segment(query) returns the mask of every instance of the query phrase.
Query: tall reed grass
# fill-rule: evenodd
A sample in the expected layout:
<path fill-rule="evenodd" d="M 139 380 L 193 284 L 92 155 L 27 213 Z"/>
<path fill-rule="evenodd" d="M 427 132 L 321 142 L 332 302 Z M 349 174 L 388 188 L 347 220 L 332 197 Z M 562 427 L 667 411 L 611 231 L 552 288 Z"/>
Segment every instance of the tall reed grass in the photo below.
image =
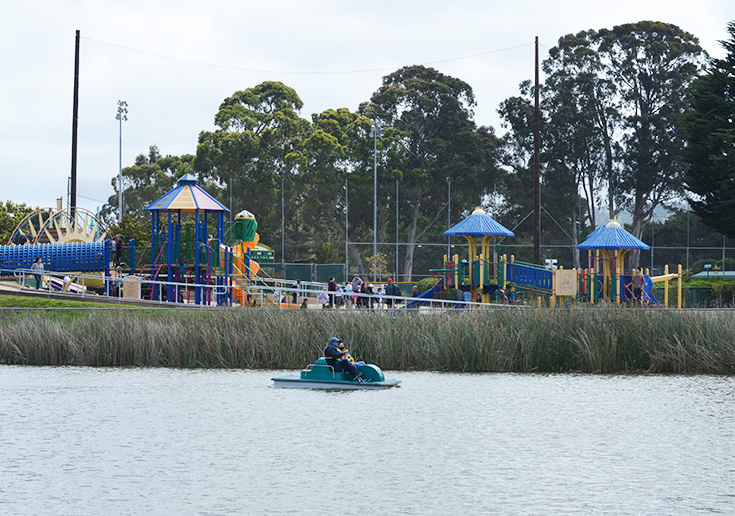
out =
<path fill-rule="evenodd" d="M 0 361 L 11 364 L 217 368 L 299 369 L 318 358 L 330 336 L 340 336 L 355 356 L 390 370 L 421 370 L 463 372 L 582 372 L 614 373 L 635 372 L 735 374 L 735 319 L 729 314 L 706 313 L 700 314 L 636 310 L 613 307 L 592 307 L 550 310 L 489 310 L 435 314 L 407 313 L 399 316 L 321 311 L 225 310 L 210 312 L 170 312 L 151 314 L 126 311 L 101 311 L 71 318 L 45 313 L 28 316 L 4 316 L 0 321 Z"/>

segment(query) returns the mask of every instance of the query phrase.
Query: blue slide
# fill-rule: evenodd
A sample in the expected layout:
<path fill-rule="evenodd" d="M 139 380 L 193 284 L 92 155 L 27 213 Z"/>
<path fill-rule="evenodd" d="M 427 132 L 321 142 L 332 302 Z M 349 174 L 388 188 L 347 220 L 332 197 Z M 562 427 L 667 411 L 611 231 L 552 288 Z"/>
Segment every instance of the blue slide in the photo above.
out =
<path fill-rule="evenodd" d="M 651 306 L 660 307 L 662 306 L 655 297 L 652 292 L 654 284 L 650 277 L 651 276 L 645 276 L 644 287 L 644 301 L 647 301 Z"/>
<path fill-rule="evenodd" d="M 410 298 L 411 300 L 406 303 L 405 308 L 408 309 L 416 309 L 425 303 L 434 298 L 435 293 L 443 289 L 444 283 L 444 278 L 441 278 L 432 288 L 419 295 L 418 297 L 414 297 Z"/>

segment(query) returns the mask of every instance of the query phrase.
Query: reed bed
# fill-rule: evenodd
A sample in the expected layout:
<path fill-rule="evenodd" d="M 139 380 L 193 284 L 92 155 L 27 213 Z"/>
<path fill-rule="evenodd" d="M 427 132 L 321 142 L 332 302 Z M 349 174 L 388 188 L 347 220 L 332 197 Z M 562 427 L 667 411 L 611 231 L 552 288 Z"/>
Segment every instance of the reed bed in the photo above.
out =
<path fill-rule="evenodd" d="M 6 316 L 0 319 L 0 361 L 10 364 L 210 368 L 299 369 L 318 358 L 330 336 L 343 338 L 355 356 L 390 370 L 423 370 L 453 372 L 505 372 L 664 373 L 735 374 L 735 318 L 729 313 L 686 313 L 638 310 L 614 307 L 580 307 L 554 310 L 488 310 L 439 314 L 407 313 L 399 315 L 316 311 L 237 310 L 148 313 L 124 311 L 104 311 L 60 317 L 48 312 L 26 316 Z"/>

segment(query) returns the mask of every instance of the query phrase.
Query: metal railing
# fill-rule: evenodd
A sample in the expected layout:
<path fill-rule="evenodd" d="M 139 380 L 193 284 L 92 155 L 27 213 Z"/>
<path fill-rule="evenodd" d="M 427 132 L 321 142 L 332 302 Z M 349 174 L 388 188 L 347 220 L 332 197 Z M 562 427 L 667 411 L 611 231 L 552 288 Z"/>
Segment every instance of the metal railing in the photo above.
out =
<path fill-rule="evenodd" d="M 294 288 L 291 280 L 257 277 L 244 287 L 233 283 L 229 285 L 201 284 L 142 278 L 138 276 L 103 276 L 91 274 L 70 274 L 65 272 L 45 271 L 43 276 L 56 279 L 63 284 L 71 283 L 83 287 L 66 293 L 71 297 L 86 299 L 99 296 L 91 287 L 82 286 L 90 280 L 103 283 L 102 292 L 98 299 L 112 299 L 147 302 L 155 306 L 183 306 L 189 308 L 210 308 L 214 306 L 225 306 L 229 304 L 228 296 L 241 306 L 245 304 L 245 294 L 257 298 L 256 308 L 293 308 L 293 294 L 297 294 L 297 303 L 307 299 L 326 309 L 382 312 L 391 313 L 426 311 L 445 311 L 459 308 L 502 307 L 522 308 L 523 305 L 484 303 L 462 300 L 392 296 L 377 293 L 369 294 L 347 291 L 325 291 L 326 284 L 317 282 L 303 282 L 299 288 Z M 17 269 L 10 271 L 0 269 L 0 272 L 11 272 L 17 280 L 19 292 L 24 289 L 35 290 L 25 286 L 26 280 L 36 275 L 32 269 Z M 124 294 L 128 287 L 135 293 L 147 290 L 151 291 L 158 286 L 158 299 L 146 300 L 137 296 L 131 297 Z M 202 304 L 193 304 L 191 294 L 194 289 L 200 289 Z M 46 294 L 59 293 L 47 279 L 42 289 Z M 172 286 L 173 298 L 169 300 L 163 295 L 169 291 Z M 239 289 L 242 293 L 240 298 L 232 294 L 233 289 Z M 419 304 L 414 308 L 406 308 L 407 304 Z"/>

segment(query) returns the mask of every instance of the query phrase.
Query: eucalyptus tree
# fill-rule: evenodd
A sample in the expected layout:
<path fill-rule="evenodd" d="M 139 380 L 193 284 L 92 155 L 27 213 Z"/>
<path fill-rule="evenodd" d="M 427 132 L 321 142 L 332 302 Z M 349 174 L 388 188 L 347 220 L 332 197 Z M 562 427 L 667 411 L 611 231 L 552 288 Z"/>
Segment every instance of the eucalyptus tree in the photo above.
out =
<path fill-rule="evenodd" d="M 0 201 L 0 245 L 8 244 L 11 236 L 15 229 L 22 220 L 36 209 L 28 206 L 24 203 L 16 203 L 7 199 L 4 203 Z"/>
<path fill-rule="evenodd" d="M 372 226 L 372 211 L 364 209 L 367 193 L 372 191 L 372 181 L 370 133 L 370 119 L 344 108 L 327 110 L 319 114 L 312 115 L 312 123 L 298 146 L 298 157 L 294 156 L 299 171 L 298 180 L 298 214 L 299 232 L 306 237 L 304 252 L 314 255 L 325 254 L 318 251 L 328 247 L 343 257 L 345 238 L 348 234 L 350 262 L 363 270 L 363 258 L 355 241 L 368 240 Z M 350 207 L 345 205 L 349 199 Z M 344 227 L 349 222 L 349 228 Z"/>
<path fill-rule="evenodd" d="M 584 192 L 586 216 L 592 227 L 596 227 L 596 207 L 603 205 L 604 201 L 598 194 L 603 188 L 607 189 L 608 214 L 610 219 L 615 217 L 616 170 L 614 156 L 620 148 L 614 139 L 620 123 L 615 83 L 603 73 L 604 65 L 599 53 L 593 48 L 593 31 L 563 36 L 549 52 L 549 57 L 542 63 L 546 78 L 543 90 L 543 108 L 548 118 L 549 161 L 561 172 L 566 171 L 577 190 Z M 569 192 L 572 196 L 572 220 L 576 220 L 577 199 L 573 192 Z"/>
<path fill-rule="evenodd" d="M 533 200 L 533 172 L 534 146 L 533 123 L 534 119 L 533 88 L 530 81 L 524 81 L 519 86 L 519 95 L 510 97 L 502 102 L 497 110 L 501 118 L 501 125 L 506 131 L 503 137 L 503 142 L 501 162 L 508 172 L 500 180 L 500 192 L 502 200 L 498 210 L 503 214 L 499 219 L 506 224 L 520 222 L 528 213 L 534 209 Z M 546 138 L 541 138 L 542 145 L 546 142 Z M 544 128 L 546 124 L 542 123 L 540 127 Z"/>
<path fill-rule="evenodd" d="M 655 208 L 681 197 L 684 166 L 682 159 L 683 134 L 676 122 L 685 109 L 687 89 L 702 65 L 705 55 L 696 37 L 674 25 L 660 22 L 643 21 L 601 30 L 592 36 L 604 65 L 604 75 L 615 83 L 623 122 L 621 143 L 624 148 L 621 163 L 620 189 L 624 198 L 623 207 L 629 210 L 633 217 L 631 232 L 640 239 L 644 223 L 652 218 Z"/>
<path fill-rule="evenodd" d="M 148 216 L 145 209 L 148 205 L 173 188 L 177 180 L 184 175 L 193 171 L 194 155 L 170 156 L 162 156 L 157 146 L 151 145 L 147 154 L 140 154 L 136 158 L 133 166 L 123 168 L 122 172 L 124 189 L 125 209 L 124 217 L 130 216 L 140 221 L 145 221 Z M 115 193 L 109 197 L 107 202 L 100 211 L 101 218 L 108 223 L 120 223 L 118 216 L 118 206 L 119 184 L 117 175 L 110 180 Z"/>
<path fill-rule="evenodd" d="M 708 226 L 731 238 L 735 237 L 735 146 L 735 22 L 729 22 L 727 29 L 730 35 L 730 40 L 721 42 L 727 53 L 724 59 L 713 60 L 709 65 L 705 74 L 695 80 L 691 86 L 690 108 L 682 120 L 688 143 L 685 154 L 687 164 L 686 185 L 692 195 L 689 201 L 693 209 Z"/>
<path fill-rule="evenodd" d="M 236 212 L 245 209 L 255 214 L 263 233 L 274 235 L 280 234 L 281 220 L 281 210 L 274 208 L 281 205 L 282 180 L 288 180 L 290 186 L 293 173 L 290 157 L 295 151 L 298 139 L 308 128 L 309 122 L 298 115 L 303 103 L 293 89 L 279 82 L 265 82 L 257 86 L 236 92 L 222 102 L 215 116 L 216 131 L 200 133 L 194 167 L 201 175 L 216 180 L 220 186 L 219 198 L 227 205 L 227 190 L 231 189 L 233 202 L 232 211 Z"/>
<path fill-rule="evenodd" d="M 516 228 L 513 244 L 530 244 L 533 239 L 531 217 L 534 209 L 533 200 L 534 109 L 533 88 L 529 80 L 520 84 L 520 95 L 508 98 L 501 103 L 498 111 L 501 117 L 503 126 L 507 131 L 503 138 L 503 164 L 508 172 L 499 181 L 502 198 L 499 220 L 507 226 Z M 577 240 L 576 226 L 578 199 L 578 184 L 580 163 L 563 152 L 570 152 L 562 147 L 568 136 L 561 128 L 550 123 L 548 101 L 541 102 L 541 142 L 540 157 L 541 179 L 540 192 L 542 211 L 541 235 L 543 256 L 547 257 L 548 249 L 542 242 L 562 242 L 571 238 L 570 246 Z M 514 253 L 522 260 L 532 260 L 531 255 L 523 248 Z M 577 252 L 568 255 L 577 267 Z"/>
<path fill-rule="evenodd" d="M 445 217 L 448 200 L 448 177 L 451 182 L 453 217 L 478 205 L 497 172 L 497 139 L 491 129 L 478 130 L 473 120 L 473 109 L 476 103 L 472 89 L 467 83 L 424 66 L 408 66 L 384 77 L 383 84 L 372 96 L 370 102 L 361 105 L 358 112 L 394 130 L 391 150 L 385 154 L 385 166 L 394 179 L 398 177 L 401 187 L 401 203 L 405 226 L 406 249 L 402 273 L 407 279 L 412 277 L 416 243 L 433 228 L 440 235 L 437 223 Z"/>

